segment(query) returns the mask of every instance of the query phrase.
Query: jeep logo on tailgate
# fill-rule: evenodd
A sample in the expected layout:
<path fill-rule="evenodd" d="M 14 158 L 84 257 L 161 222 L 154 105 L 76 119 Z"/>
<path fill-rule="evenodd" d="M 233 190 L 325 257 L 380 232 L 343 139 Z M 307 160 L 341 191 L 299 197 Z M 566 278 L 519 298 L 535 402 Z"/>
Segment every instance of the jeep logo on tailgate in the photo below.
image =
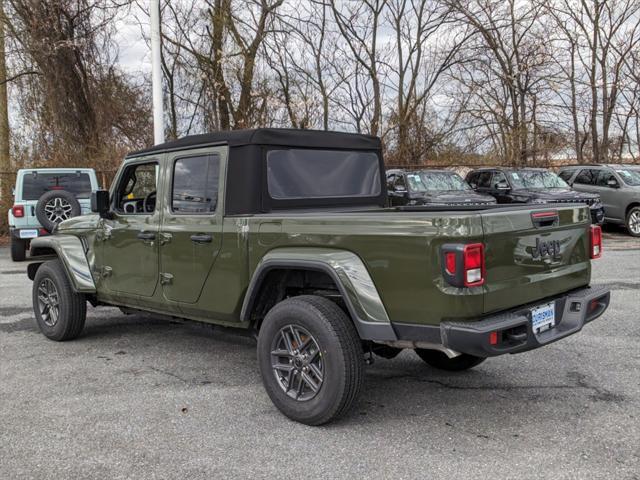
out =
<path fill-rule="evenodd" d="M 560 256 L 560 240 L 554 240 L 544 241 L 539 238 L 536 238 L 536 243 L 535 247 L 532 252 L 532 257 L 535 259 L 546 256 L 555 257 Z"/>

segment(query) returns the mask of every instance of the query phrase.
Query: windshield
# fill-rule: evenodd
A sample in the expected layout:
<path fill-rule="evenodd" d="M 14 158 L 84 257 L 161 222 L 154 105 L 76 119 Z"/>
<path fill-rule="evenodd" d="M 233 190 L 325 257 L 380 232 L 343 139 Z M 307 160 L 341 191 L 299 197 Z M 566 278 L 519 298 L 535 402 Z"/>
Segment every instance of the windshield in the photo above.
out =
<path fill-rule="evenodd" d="M 457 174 L 453 172 L 436 172 L 422 171 L 414 173 L 407 174 L 407 178 L 409 187 L 412 191 L 422 192 L 435 191 L 456 191 L 469 190 L 470 186 Z"/>
<path fill-rule="evenodd" d="M 623 169 L 615 170 L 620 176 L 623 179 L 624 183 L 630 186 L 640 186 L 640 170 Z"/>
<path fill-rule="evenodd" d="M 511 182 L 514 188 L 542 189 L 549 188 L 569 188 L 567 183 L 554 173 L 547 171 L 520 170 L 522 171 L 510 172 Z"/>
<path fill-rule="evenodd" d="M 87 173 L 73 172 L 67 173 L 35 172 L 25 173 L 23 178 L 22 197 L 23 200 L 37 200 L 46 192 L 52 190 L 65 190 L 73 194 L 78 198 L 89 198 L 92 190 L 90 177 Z"/>

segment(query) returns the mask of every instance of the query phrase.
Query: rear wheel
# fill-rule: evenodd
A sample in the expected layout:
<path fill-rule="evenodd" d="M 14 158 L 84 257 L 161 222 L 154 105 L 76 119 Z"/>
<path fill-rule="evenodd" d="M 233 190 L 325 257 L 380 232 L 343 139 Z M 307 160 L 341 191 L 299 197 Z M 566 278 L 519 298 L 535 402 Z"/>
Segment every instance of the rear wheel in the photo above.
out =
<path fill-rule="evenodd" d="M 632 236 L 636 237 L 640 237 L 640 206 L 635 206 L 630 209 L 627 215 L 626 222 L 626 226 L 628 231 Z"/>
<path fill-rule="evenodd" d="M 361 342 L 351 321 L 339 306 L 327 299 L 316 296 L 300 296 L 285 300 L 275 305 L 267 314 L 260 329 L 258 340 L 258 362 L 265 389 L 276 407 L 289 418 L 308 425 L 321 425 L 344 415 L 350 408 L 357 397 L 362 385 L 364 374 L 364 361 Z"/>
<path fill-rule="evenodd" d="M 54 260 L 43 263 L 38 269 L 34 278 L 32 294 L 34 311 L 37 323 L 41 331 L 47 338 L 57 341 L 71 340 L 79 336 L 84 326 L 86 315 L 86 300 L 84 295 L 74 292 L 64 269 L 59 260 Z"/>
<path fill-rule="evenodd" d="M 13 261 L 24 261 L 26 257 L 26 248 L 27 242 L 23 240 L 11 237 L 11 257 Z"/>
<path fill-rule="evenodd" d="M 485 361 L 487 358 L 472 356 L 474 355 L 462 354 L 453 358 L 449 358 L 445 353 L 435 350 L 415 349 L 416 354 L 426 363 L 432 367 L 447 371 L 463 371 L 474 367 Z"/>

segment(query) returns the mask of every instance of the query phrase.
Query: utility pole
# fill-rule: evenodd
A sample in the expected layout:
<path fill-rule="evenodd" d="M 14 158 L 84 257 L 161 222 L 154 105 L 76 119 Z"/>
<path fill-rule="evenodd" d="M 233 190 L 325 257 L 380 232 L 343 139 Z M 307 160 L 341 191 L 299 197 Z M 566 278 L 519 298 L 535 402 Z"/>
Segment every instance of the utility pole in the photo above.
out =
<path fill-rule="evenodd" d="M 153 104 L 154 138 L 154 144 L 164 143 L 164 121 L 161 64 L 161 45 L 160 22 L 160 4 L 159 0 L 150 0 L 151 39 L 152 65 L 152 82 Z"/>

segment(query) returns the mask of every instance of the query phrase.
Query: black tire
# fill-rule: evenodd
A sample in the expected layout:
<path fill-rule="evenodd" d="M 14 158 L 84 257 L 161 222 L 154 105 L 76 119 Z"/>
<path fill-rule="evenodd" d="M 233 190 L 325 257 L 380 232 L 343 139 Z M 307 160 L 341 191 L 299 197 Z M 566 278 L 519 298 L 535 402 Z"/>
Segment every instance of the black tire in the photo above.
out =
<path fill-rule="evenodd" d="M 81 215 L 81 207 L 77 199 L 72 193 L 62 190 L 52 190 L 43 194 L 39 199 L 36 205 L 35 210 L 36 216 L 43 228 L 50 232 L 62 221 L 66 219 Z"/>
<path fill-rule="evenodd" d="M 449 358 L 445 353 L 435 350 L 419 349 L 415 349 L 416 354 L 427 364 L 435 368 L 447 371 L 462 371 L 470 369 L 478 365 L 486 360 L 486 358 L 473 356 L 474 355 L 462 354 L 453 358 Z"/>
<path fill-rule="evenodd" d="M 625 225 L 629 234 L 635 237 L 640 237 L 640 206 L 633 206 L 628 212 L 626 217 L 626 221 Z"/>
<path fill-rule="evenodd" d="M 24 261 L 26 257 L 26 250 L 27 242 L 23 240 L 11 237 L 11 257 L 14 262 Z"/>
<path fill-rule="evenodd" d="M 33 282 L 32 297 L 34 312 L 37 323 L 41 331 L 47 338 L 57 341 L 64 341 L 76 338 L 80 335 L 83 329 L 86 317 L 86 299 L 84 295 L 74 292 L 64 268 L 59 260 L 52 260 L 46 262 L 38 268 Z M 39 295 L 46 296 L 46 292 L 51 291 L 49 287 L 51 283 L 54 287 L 58 306 L 56 318 L 50 313 L 48 319 L 46 312 L 43 308 L 43 303 Z M 48 299 L 51 303 L 53 299 L 50 294 Z"/>
<path fill-rule="evenodd" d="M 360 392 L 364 376 L 364 356 L 360 339 L 352 322 L 340 307 L 326 298 L 315 296 L 299 296 L 282 301 L 274 306 L 265 317 L 259 332 L 257 352 L 259 367 L 265 388 L 272 401 L 279 410 L 290 419 L 309 425 L 321 425 L 336 419 L 348 412 Z M 321 362 L 322 372 L 322 379 L 316 393 L 310 392 L 313 396 L 308 399 L 294 399 L 289 392 L 294 389 L 295 379 L 299 378 L 299 386 L 302 381 L 304 367 L 297 373 L 289 374 L 289 387 L 284 386 L 272 364 L 272 346 L 282 339 L 283 332 L 291 326 L 308 332 L 306 344 L 310 337 L 320 354 L 310 356 Z M 292 370 L 296 370 L 295 359 L 289 355 Z"/>

